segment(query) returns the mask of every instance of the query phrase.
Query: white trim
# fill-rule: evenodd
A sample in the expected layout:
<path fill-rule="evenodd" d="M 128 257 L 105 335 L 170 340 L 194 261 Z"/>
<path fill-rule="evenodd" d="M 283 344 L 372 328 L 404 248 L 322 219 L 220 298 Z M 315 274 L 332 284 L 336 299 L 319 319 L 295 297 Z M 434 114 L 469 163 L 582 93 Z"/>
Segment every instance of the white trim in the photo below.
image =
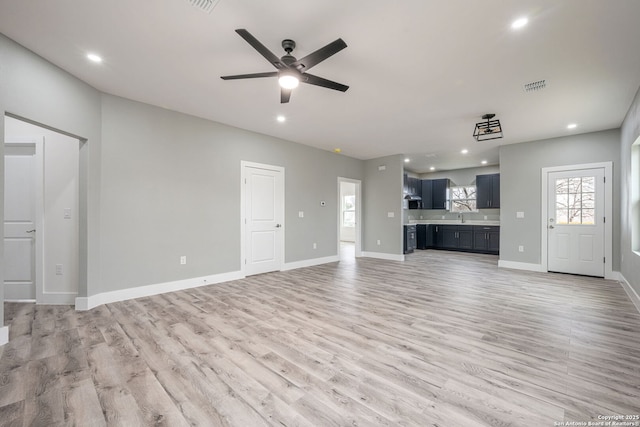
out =
<path fill-rule="evenodd" d="M 246 277 L 246 252 L 247 248 L 246 235 L 246 226 L 245 213 L 246 205 L 245 201 L 246 193 L 246 188 L 245 184 L 246 176 L 245 171 L 247 167 L 276 171 L 281 173 L 283 197 L 282 203 L 283 213 L 282 223 L 283 227 L 281 229 L 282 237 L 280 245 L 281 260 L 280 265 L 277 271 L 281 271 L 284 265 L 285 249 L 286 211 L 286 190 L 285 171 L 284 167 L 252 162 L 241 160 L 241 165 L 240 169 L 241 173 L 240 216 L 240 229 L 241 255 L 240 264 L 241 268 L 240 273 Z"/>
<path fill-rule="evenodd" d="M 331 256 L 320 258 L 309 259 L 295 262 L 287 263 L 284 264 L 282 271 L 286 271 L 295 269 L 308 267 L 340 261 L 339 256 L 335 255 L 336 256 Z"/>
<path fill-rule="evenodd" d="M 541 265 L 544 271 L 548 271 L 548 238 L 547 229 L 548 207 L 548 174 L 554 172 L 589 169 L 603 168 L 605 177 L 605 216 L 608 220 L 605 222 L 604 241 L 604 254 L 605 258 L 604 275 L 604 279 L 613 279 L 614 275 L 612 270 L 613 254 L 613 230 L 612 225 L 614 221 L 613 214 L 613 187 L 612 162 L 593 163 L 550 167 L 541 168 Z"/>
<path fill-rule="evenodd" d="M 225 282 L 242 279 L 245 277 L 239 270 L 234 272 L 225 273 L 175 281 L 137 287 L 113 291 L 98 294 L 87 297 L 79 297 L 75 299 L 75 307 L 77 311 L 89 310 L 100 305 L 105 304 L 161 294 L 171 292 Z"/>
<path fill-rule="evenodd" d="M 402 255 L 383 253 L 371 252 L 367 251 L 367 252 L 363 251 L 362 253 L 362 257 L 366 257 L 386 260 L 395 261 L 405 261 L 405 257 L 406 256 Z"/>
<path fill-rule="evenodd" d="M 362 221 L 362 201 L 361 180 L 351 179 L 349 178 L 337 177 L 338 192 L 338 200 L 337 207 L 338 205 L 337 234 L 337 253 L 340 254 L 340 230 L 342 222 L 342 211 L 341 188 L 341 183 L 343 182 L 355 184 L 356 200 L 356 219 L 355 242 L 355 257 L 362 257 L 362 226 L 361 228 Z"/>
<path fill-rule="evenodd" d="M 37 300 L 37 304 L 42 305 L 42 304 L 51 305 L 73 305 L 75 300 L 77 296 L 77 292 L 44 292 L 41 299 Z"/>
<path fill-rule="evenodd" d="M 30 303 L 35 304 L 37 300 L 33 299 L 6 299 L 3 301 L 7 302 L 16 303 Z"/>
<path fill-rule="evenodd" d="M 1 327 L 0 328 L 0 346 L 1 346 L 8 343 L 9 341 L 9 326 L 3 326 Z"/>
<path fill-rule="evenodd" d="M 547 272 L 546 267 L 544 267 L 540 264 L 528 263 L 519 262 L 503 260 L 498 260 L 498 268 L 504 268 L 520 270 L 524 270 L 538 272 Z"/>
<path fill-rule="evenodd" d="M 634 305 L 640 314 L 640 296 L 621 273 L 615 272 L 619 274 L 619 278 L 618 280 Z"/>

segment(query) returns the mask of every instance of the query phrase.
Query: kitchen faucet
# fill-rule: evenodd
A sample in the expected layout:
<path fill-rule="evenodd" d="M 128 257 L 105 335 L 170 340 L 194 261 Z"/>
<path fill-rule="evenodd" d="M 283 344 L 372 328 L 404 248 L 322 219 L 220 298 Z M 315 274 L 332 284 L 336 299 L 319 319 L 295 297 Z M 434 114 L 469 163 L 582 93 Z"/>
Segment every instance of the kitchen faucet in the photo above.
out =
<path fill-rule="evenodd" d="M 464 223 L 464 217 L 463 213 L 458 213 L 458 218 L 459 218 L 461 223 Z"/>

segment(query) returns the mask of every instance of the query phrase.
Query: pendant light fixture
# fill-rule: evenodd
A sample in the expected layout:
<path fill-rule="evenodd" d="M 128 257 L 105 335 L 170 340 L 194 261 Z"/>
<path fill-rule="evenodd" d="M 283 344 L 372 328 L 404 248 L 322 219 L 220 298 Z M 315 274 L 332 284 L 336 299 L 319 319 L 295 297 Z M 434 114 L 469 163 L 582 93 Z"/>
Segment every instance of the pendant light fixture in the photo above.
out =
<path fill-rule="evenodd" d="M 482 119 L 487 121 L 483 122 L 476 123 L 473 135 L 478 142 L 483 141 L 496 139 L 503 138 L 503 133 L 500 122 L 498 119 L 492 120 L 495 116 L 495 114 L 490 113 L 482 116 Z"/>

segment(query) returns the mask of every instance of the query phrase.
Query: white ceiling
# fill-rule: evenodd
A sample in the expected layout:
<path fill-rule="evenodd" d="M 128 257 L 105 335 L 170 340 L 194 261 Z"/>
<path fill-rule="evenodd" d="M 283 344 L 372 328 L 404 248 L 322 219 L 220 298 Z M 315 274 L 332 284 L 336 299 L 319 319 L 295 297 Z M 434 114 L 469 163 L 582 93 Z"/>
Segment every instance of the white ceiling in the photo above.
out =
<path fill-rule="evenodd" d="M 187 0 L 0 0 L 0 32 L 102 91 L 327 150 L 341 148 L 343 155 L 366 159 L 401 153 L 412 159 L 407 166 L 416 172 L 478 166 L 483 159 L 496 165 L 500 145 L 619 127 L 640 83 L 640 57 L 638 53 L 640 0 L 482 0 L 407 0 L 396 2 L 385 0 L 221 0 L 210 15 L 190 5 Z M 276 70 L 233 30 L 246 29 L 277 55 L 282 56 L 281 39 L 290 38 L 298 43 L 293 55 L 300 58 L 338 38 L 343 38 L 349 47 L 313 68 L 313 73 L 351 86 L 346 94 L 305 84 L 294 90 L 290 104 L 280 104 L 277 79 L 222 81 L 219 76 Z M 484 113 L 495 113 L 502 122 L 505 138 L 480 144 L 471 137 L 475 125 Z M 525 94 L 523 84 L 546 78 L 547 89 Z M 517 32 L 509 24 L 520 16 L 529 16 L 529 24 Z M 84 56 L 90 51 L 102 55 L 105 61 L 99 65 L 88 62 Z M 279 113 L 287 117 L 285 124 L 275 121 Z M 572 122 L 579 124 L 572 132 L 565 127 Z M 464 147 L 470 151 L 466 156 L 459 153 Z"/>

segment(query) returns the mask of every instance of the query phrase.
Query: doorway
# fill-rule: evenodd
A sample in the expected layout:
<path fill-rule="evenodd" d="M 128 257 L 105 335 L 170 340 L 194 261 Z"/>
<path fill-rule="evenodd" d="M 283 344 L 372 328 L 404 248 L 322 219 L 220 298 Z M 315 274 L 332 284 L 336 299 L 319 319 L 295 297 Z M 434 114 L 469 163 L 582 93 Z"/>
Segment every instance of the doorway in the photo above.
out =
<path fill-rule="evenodd" d="M 283 265 L 284 255 L 284 168 L 276 166 L 241 161 L 241 269 L 246 276 L 281 270 Z"/>
<path fill-rule="evenodd" d="M 611 193 L 611 163 L 601 164 L 577 165 L 543 169 L 543 216 L 543 261 L 546 271 L 566 273 L 608 278 L 611 274 L 612 240 L 611 228 L 612 218 Z"/>
<path fill-rule="evenodd" d="M 338 231 L 338 252 L 340 260 L 347 260 L 362 256 L 361 243 L 361 181 L 339 177 L 338 180 Z"/>
<path fill-rule="evenodd" d="M 5 116 L 5 207 L 4 211 L 5 231 L 9 229 L 11 233 L 5 233 L 5 300 L 34 300 L 39 304 L 74 304 L 78 291 L 80 268 L 80 220 L 79 216 L 80 156 L 81 141 L 77 138 L 10 116 Z M 33 160 L 29 160 L 30 152 L 35 153 Z M 31 287 L 27 297 L 26 291 L 28 283 Z M 17 288 L 22 288 L 19 293 L 15 292 Z M 31 271 L 31 279 L 27 273 Z"/>

